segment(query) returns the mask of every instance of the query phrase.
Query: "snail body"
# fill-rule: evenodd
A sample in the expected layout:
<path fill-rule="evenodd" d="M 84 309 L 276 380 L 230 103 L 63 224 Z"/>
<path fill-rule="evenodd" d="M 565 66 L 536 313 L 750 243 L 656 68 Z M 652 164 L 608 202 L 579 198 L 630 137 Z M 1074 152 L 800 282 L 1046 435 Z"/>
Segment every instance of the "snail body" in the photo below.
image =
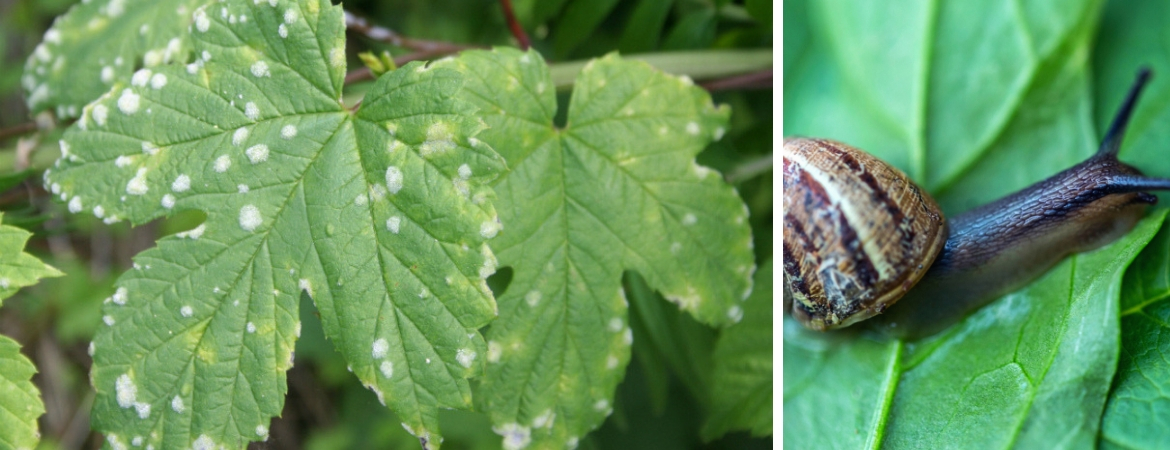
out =
<path fill-rule="evenodd" d="M 784 190 L 784 282 L 786 310 L 807 327 L 819 330 L 840 328 L 875 316 L 876 325 L 897 336 L 915 338 L 935 333 L 997 297 L 1025 285 L 1069 255 L 1103 246 L 1128 232 L 1157 198 L 1144 191 L 1170 189 L 1170 180 L 1143 176 L 1139 170 L 1118 161 L 1116 152 L 1138 96 L 1150 74 L 1142 70 L 1096 154 L 1085 161 L 1011 195 L 946 220 L 935 202 L 903 173 L 860 150 L 828 139 L 786 138 L 783 150 Z"/>

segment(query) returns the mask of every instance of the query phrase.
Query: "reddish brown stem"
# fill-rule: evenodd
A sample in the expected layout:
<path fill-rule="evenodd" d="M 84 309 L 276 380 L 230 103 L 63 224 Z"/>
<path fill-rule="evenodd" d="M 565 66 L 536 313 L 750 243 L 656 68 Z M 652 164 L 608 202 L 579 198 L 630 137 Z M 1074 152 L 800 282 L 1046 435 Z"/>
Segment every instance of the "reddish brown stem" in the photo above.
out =
<path fill-rule="evenodd" d="M 528 50 L 531 45 L 531 41 L 521 25 L 516 18 L 511 0 L 500 0 L 500 3 L 510 30 L 522 50 Z"/>
<path fill-rule="evenodd" d="M 773 86 L 773 69 L 769 68 L 761 71 L 707 81 L 700 84 L 703 88 L 713 92 L 717 91 L 741 89 L 771 89 Z"/>
<path fill-rule="evenodd" d="M 0 129 L 0 141 L 3 141 L 11 137 L 22 135 L 35 131 L 38 125 L 34 122 L 28 122 L 6 128 Z"/>
<path fill-rule="evenodd" d="M 345 10 L 344 16 L 347 29 L 360 33 L 371 39 L 420 52 L 429 52 L 441 54 L 447 54 L 456 53 L 463 50 L 478 47 L 439 41 L 411 38 L 403 36 L 392 30 L 381 26 L 371 24 L 364 18 Z"/>

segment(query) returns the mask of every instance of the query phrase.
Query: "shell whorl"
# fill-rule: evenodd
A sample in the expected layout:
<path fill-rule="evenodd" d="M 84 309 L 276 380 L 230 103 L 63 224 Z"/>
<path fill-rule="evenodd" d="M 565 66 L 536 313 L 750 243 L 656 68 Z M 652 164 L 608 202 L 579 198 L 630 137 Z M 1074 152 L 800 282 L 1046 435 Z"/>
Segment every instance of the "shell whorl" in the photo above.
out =
<path fill-rule="evenodd" d="M 895 302 L 921 278 L 944 245 L 946 238 L 945 221 L 937 204 L 901 171 L 864 152 L 839 142 L 823 139 L 791 138 L 785 140 L 782 153 L 784 214 L 783 239 L 785 292 L 792 296 L 791 308 L 793 316 L 811 328 L 823 330 L 843 327 L 876 315 Z"/>

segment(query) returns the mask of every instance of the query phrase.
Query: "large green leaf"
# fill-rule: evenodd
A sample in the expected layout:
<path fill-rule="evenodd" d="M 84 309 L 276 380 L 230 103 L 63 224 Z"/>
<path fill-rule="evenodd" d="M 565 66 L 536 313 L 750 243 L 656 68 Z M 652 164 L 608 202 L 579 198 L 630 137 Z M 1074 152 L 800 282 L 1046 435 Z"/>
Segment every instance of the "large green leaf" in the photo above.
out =
<path fill-rule="evenodd" d="M 761 265 L 756 275 L 753 293 L 744 303 L 744 320 L 725 329 L 719 338 L 713 354 L 714 371 L 711 394 L 712 412 L 704 427 L 703 433 L 706 438 L 713 438 L 733 429 L 747 429 L 757 436 L 767 436 L 773 433 L 773 305 L 773 266 L 770 260 Z"/>
<path fill-rule="evenodd" d="M 150 68 L 173 61 L 187 61 L 191 43 L 186 30 L 191 23 L 193 10 L 211 0 L 97 0 L 81 2 L 59 17 L 45 34 L 44 39 L 27 61 L 22 82 L 26 91 L 29 109 L 34 112 L 55 108 L 58 117 L 77 117 L 83 106 L 108 91 L 115 82 L 127 80 L 136 69 L 144 66 Z"/>
<path fill-rule="evenodd" d="M 817 336 L 802 330 L 785 333 L 785 415 L 794 421 L 785 425 L 785 441 L 798 447 L 853 448 L 874 446 L 945 448 L 1083 448 L 1096 442 L 1101 413 L 1118 356 L 1117 304 L 1124 269 L 1153 236 L 1166 215 L 1161 212 L 1140 222 L 1134 231 L 1116 243 L 1093 252 L 1072 256 L 1027 288 L 987 306 L 937 337 L 910 344 L 833 333 Z M 787 328 L 800 327 L 790 321 Z"/>
<path fill-rule="evenodd" d="M 39 392 L 30 380 L 37 368 L 20 353 L 20 345 L 13 339 L 0 335 L 0 449 L 35 448 L 39 438 L 37 419 L 46 411 Z M 34 284 L 41 278 L 60 276 L 60 272 L 23 251 L 30 233 L 16 227 L 0 225 L 0 301 L 12 295 L 20 288 Z"/>
<path fill-rule="evenodd" d="M 296 301 L 303 291 L 314 299 L 327 334 L 350 363 L 354 373 L 405 421 L 404 425 L 429 448 L 439 447 L 438 408 L 470 408 L 471 392 L 466 378 L 481 370 L 486 348 L 477 330 L 495 315 L 495 303 L 484 281 L 497 263 L 484 242 L 498 231 L 489 183 L 504 168 L 501 158 L 473 136 L 484 127 L 473 106 L 455 98 L 463 81 L 459 72 L 408 65 L 379 79 L 355 115 L 339 103 L 345 67 L 343 10 L 324 0 L 254 2 L 233 0 L 194 10 L 191 34 L 196 61 L 141 70 L 85 108 L 81 119 L 61 142 L 63 155 L 45 181 L 74 211 L 90 211 L 108 221 L 126 219 L 139 223 L 180 210 L 205 210 L 207 221 L 193 229 L 164 239 L 135 258 L 136 268 L 123 276 L 104 310 L 106 325 L 96 335 L 92 381 L 98 392 L 93 419 L 112 445 L 144 443 L 163 448 L 217 445 L 236 447 L 267 438 L 269 418 L 280 413 L 299 325 Z"/>
<path fill-rule="evenodd" d="M 469 76 L 464 92 L 477 103 L 491 127 L 481 135 L 509 161 L 510 173 L 495 186 L 505 231 L 492 245 L 504 265 L 513 267 L 514 277 L 500 300 L 500 317 L 489 330 L 488 370 L 476 398 L 504 438 L 505 448 L 519 448 L 523 443 L 548 448 L 573 442 L 601 423 L 612 410 L 612 396 L 627 363 L 632 336 L 620 282 L 623 269 L 637 270 L 649 284 L 702 322 L 719 325 L 737 322 L 744 312 L 738 303 L 748 295 L 753 269 L 750 234 L 742 201 L 716 173 L 694 163 L 694 156 L 727 128 L 728 109 L 715 107 L 707 94 L 687 80 L 666 75 L 641 62 L 624 61 L 612 55 L 593 61 L 578 75 L 564 127 L 555 127 L 556 102 L 548 69 L 537 53 L 502 49 L 491 52 L 470 52 L 440 66 L 457 67 Z"/>

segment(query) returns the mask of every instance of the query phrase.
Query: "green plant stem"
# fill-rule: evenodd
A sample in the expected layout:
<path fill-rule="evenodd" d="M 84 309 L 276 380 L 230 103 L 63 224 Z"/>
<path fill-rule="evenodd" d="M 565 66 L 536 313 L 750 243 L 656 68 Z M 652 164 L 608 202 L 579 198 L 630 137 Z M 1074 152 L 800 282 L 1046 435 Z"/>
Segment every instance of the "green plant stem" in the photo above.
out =
<path fill-rule="evenodd" d="M 756 177 L 772 170 L 773 162 L 773 154 L 768 154 L 747 161 L 731 169 L 725 176 L 726 181 L 731 184 L 736 184 Z"/>
<path fill-rule="evenodd" d="M 773 49 L 760 49 L 758 50 L 711 50 L 653 53 L 627 55 L 623 58 L 643 61 L 665 72 L 675 75 L 684 75 L 696 80 L 705 80 L 740 75 L 772 68 L 773 64 Z M 567 90 L 571 87 L 576 76 L 588 61 L 572 61 L 560 63 L 549 64 L 553 81 L 558 90 Z"/>

